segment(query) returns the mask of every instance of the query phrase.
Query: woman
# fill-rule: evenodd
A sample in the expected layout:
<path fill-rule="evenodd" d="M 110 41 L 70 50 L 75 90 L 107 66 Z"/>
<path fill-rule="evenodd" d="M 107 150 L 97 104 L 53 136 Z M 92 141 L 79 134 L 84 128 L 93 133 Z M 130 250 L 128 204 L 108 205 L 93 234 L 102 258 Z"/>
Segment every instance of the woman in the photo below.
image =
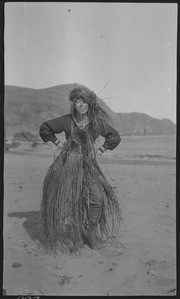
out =
<path fill-rule="evenodd" d="M 66 136 L 66 141 L 60 149 L 60 152 L 49 169 L 44 180 L 42 193 L 41 212 L 42 244 L 47 248 L 55 252 L 57 250 L 73 252 L 81 248 L 84 244 L 88 244 L 92 249 L 99 249 L 104 239 L 110 238 L 119 227 L 121 219 L 121 212 L 115 191 L 106 179 L 99 166 L 95 158 L 107 150 L 112 150 L 117 147 L 121 140 L 119 134 L 109 123 L 110 120 L 106 112 L 99 106 L 96 94 L 83 86 L 77 86 L 70 93 L 69 99 L 71 103 L 71 113 L 45 122 L 40 127 L 40 136 L 44 142 L 52 141 L 58 148 L 61 144 L 56 135 L 64 131 Z M 95 141 L 99 135 L 103 136 L 105 140 L 104 144 L 96 151 L 94 145 Z"/>

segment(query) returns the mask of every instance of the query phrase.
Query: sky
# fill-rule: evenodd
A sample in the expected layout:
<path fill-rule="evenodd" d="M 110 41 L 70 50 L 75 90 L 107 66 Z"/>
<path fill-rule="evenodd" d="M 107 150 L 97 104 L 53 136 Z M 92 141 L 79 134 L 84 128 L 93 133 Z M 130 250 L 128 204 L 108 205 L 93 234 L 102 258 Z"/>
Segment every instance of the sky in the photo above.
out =
<path fill-rule="evenodd" d="M 159 119 L 167 118 L 176 123 L 176 107 L 177 101 L 176 97 L 177 39 L 177 3 L 142 3 L 60 2 L 6 2 L 5 7 L 5 24 L 4 35 L 5 57 L 5 84 L 38 89 L 76 82 L 86 86 L 98 94 L 114 112 L 142 112 Z"/>

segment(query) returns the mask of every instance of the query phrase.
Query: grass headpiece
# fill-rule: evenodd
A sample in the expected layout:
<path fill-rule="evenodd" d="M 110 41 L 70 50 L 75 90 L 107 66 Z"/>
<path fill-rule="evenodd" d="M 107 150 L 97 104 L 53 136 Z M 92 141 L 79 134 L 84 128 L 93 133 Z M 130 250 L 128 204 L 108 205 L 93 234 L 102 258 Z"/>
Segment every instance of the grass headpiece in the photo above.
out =
<path fill-rule="evenodd" d="M 81 98 L 86 102 L 89 104 L 91 104 L 97 101 L 97 99 L 96 94 L 92 91 L 86 88 L 80 87 L 76 87 L 70 92 L 69 99 L 72 102 L 76 101 L 76 99 Z"/>
<path fill-rule="evenodd" d="M 74 114 L 74 108 L 75 108 L 74 104 L 76 99 L 80 98 L 85 101 L 88 105 L 89 106 L 88 115 L 90 120 L 94 122 L 95 127 L 97 127 L 97 123 L 101 120 L 104 122 L 108 123 L 112 123 L 111 117 L 110 116 L 99 104 L 98 98 L 94 91 L 88 89 L 87 87 L 78 85 L 71 90 L 69 95 L 69 99 L 72 103 L 71 110 L 72 114 Z"/>

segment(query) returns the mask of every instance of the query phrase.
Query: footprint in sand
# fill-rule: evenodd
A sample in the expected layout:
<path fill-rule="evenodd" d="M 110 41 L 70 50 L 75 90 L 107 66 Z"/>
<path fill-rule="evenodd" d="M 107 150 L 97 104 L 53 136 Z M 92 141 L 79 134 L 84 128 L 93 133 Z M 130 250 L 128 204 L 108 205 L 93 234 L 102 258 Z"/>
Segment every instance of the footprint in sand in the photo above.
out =
<path fill-rule="evenodd" d="M 120 258 L 124 257 L 126 252 L 127 251 L 123 248 L 119 249 L 114 248 L 112 249 L 107 247 L 109 246 L 106 246 L 106 247 L 100 250 L 101 254 L 106 257 L 108 258 L 112 258 L 114 257 L 119 259 Z"/>
<path fill-rule="evenodd" d="M 117 264 L 116 262 L 112 262 L 110 267 L 108 267 L 107 271 L 106 269 L 107 273 L 109 271 L 110 272 L 114 270 L 116 268 Z"/>
<path fill-rule="evenodd" d="M 14 268 L 16 268 L 23 267 L 21 263 L 13 263 L 12 266 Z"/>
<path fill-rule="evenodd" d="M 149 260 L 143 263 L 144 268 L 145 268 L 149 270 L 153 270 L 151 269 L 158 270 L 168 270 L 171 266 L 172 268 L 172 264 L 165 260 L 158 261 L 154 259 L 150 260 Z"/>
<path fill-rule="evenodd" d="M 166 293 L 166 294 L 170 294 L 171 296 L 171 294 L 176 295 L 176 288 L 171 288 L 173 289 L 169 289 Z"/>
<path fill-rule="evenodd" d="M 173 264 L 172 264 L 165 260 L 159 261 L 152 259 L 153 260 L 149 260 L 144 263 L 143 264 L 143 270 L 145 271 L 146 275 L 144 276 L 147 284 L 150 286 L 155 287 L 160 290 L 164 294 L 174 294 L 174 293 L 176 289 L 176 279 L 172 277 L 174 276 L 172 271 L 173 269 Z"/>
<path fill-rule="evenodd" d="M 176 290 L 176 283 L 175 279 L 169 278 L 170 277 L 165 277 L 157 275 L 156 275 L 148 278 L 148 285 L 154 287 L 155 287 L 159 290 L 160 290 L 162 294 L 174 294 L 174 293 Z"/>
<path fill-rule="evenodd" d="M 102 262 L 101 263 L 100 268 L 102 272 L 102 274 L 105 278 L 108 275 L 112 274 L 117 269 L 118 263 L 114 261 L 111 260 L 107 261 L 109 260 Z"/>
<path fill-rule="evenodd" d="M 73 277 L 72 276 L 62 275 L 64 276 L 59 276 L 58 279 L 59 279 L 58 284 L 61 285 L 65 285 L 70 284 L 71 280 Z"/>

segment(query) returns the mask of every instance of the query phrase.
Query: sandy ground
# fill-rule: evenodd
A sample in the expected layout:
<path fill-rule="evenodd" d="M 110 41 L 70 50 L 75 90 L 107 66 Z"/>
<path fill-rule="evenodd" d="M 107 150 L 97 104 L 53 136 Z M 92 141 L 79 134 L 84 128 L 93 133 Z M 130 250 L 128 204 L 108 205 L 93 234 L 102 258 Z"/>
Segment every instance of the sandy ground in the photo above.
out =
<path fill-rule="evenodd" d="M 125 225 L 120 228 L 119 246 L 115 247 L 108 245 L 99 251 L 91 250 L 85 245 L 79 256 L 59 255 L 55 257 L 49 255 L 38 249 L 36 241 L 38 237 L 39 212 L 41 196 L 41 187 L 47 169 L 53 160 L 52 156 L 46 151 L 34 150 L 16 153 L 12 150 L 6 153 L 4 157 L 4 252 L 3 287 L 7 295 L 24 295 L 28 294 L 35 295 L 96 295 L 103 296 L 117 295 L 121 296 L 126 295 L 134 296 L 141 295 L 176 295 L 176 212 L 175 199 L 176 183 L 175 162 L 160 161 L 156 160 L 151 162 L 139 160 L 127 161 L 105 161 L 100 165 L 111 182 L 110 174 L 117 186 Z"/>

